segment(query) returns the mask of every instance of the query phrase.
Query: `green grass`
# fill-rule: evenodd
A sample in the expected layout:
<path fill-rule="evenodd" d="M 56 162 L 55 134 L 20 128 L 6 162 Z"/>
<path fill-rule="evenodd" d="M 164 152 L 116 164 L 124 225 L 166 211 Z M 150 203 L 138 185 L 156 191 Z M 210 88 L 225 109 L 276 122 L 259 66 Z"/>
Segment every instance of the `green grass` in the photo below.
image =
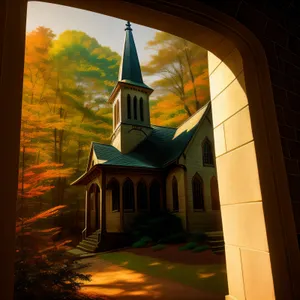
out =
<path fill-rule="evenodd" d="M 155 277 L 168 279 L 205 291 L 212 292 L 217 294 L 226 295 L 228 291 L 227 288 L 227 281 L 225 265 L 188 265 L 168 262 L 145 256 L 142 256 L 127 252 L 121 252 L 116 252 L 101 254 L 100 253 L 99 258 L 106 260 L 114 264 L 125 267 L 132 270 Z M 185 255 L 193 255 L 192 253 L 188 253 Z"/>

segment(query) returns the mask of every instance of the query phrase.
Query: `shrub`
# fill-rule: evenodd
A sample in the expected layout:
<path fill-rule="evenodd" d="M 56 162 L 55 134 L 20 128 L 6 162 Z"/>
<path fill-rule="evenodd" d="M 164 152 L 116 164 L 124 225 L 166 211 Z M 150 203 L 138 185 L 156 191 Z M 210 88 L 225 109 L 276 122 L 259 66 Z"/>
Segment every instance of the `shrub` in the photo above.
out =
<path fill-rule="evenodd" d="M 207 250 L 211 248 L 207 245 L 200 245 L 202 246 L 198 246 L 193 249 L 192 252 L 202 252 Z"/>
<path fill-rule="evenodd" d="M 153 242 L 157 242 L 167 238 L 171 236 L 175 236 L 177 234 L 183 234 L 184 232 L 181 219 L 175 215 L 171 213 L 167 212 L 161 212 L 156 214 L 141 214 L 137 216 L 134 220 L 133 224 L 134 232 L 133 231 L 134 239 L 137 241 L 146 236 L 150 238 Z"/>
<path fill-rule="evenodd" d="M 180 247 L 179 248 L 180 251 L 191 250 L 195 249 L 198 245 L 196 242 L 190 242 Z"/>
<path fill-rule="evenodd" d="M 132 247 L 137 248 L 142 248 L 147 246 L 148 244 L 148 243 L 142 240 L 140 240 L 132 244 Z"/>
<path fill-rule="evenodd" d="M 166 248 L 166 245 L 160 244 L 158 244 L 152 247 L 152 248 L 154 251 L 158 251 Z"/>
<path fill-rule="evenodd" d="M 59 244 L 53 242 L 51 238 L 60 231 L 60 228 L 41 229 L 35 228 L 44 220 L 56 216 L 65 207 L 59 206 L 41 213 L 31 218 L 17 222 L 16 227 L 16 241 L 15 272 L 14 276 L 15 282 L 14 300 L 19 300 L 52 300 L 75 299 L 73 300 L 91 299 L 91 297 L 79 293 L 81 287 L 84 281 L 90 281 L 91 276 L 81 273 L 80 270 L 88 265 L 79 263 L 72 257 L 66 255 L 67 246 L 68 240 Z"/>

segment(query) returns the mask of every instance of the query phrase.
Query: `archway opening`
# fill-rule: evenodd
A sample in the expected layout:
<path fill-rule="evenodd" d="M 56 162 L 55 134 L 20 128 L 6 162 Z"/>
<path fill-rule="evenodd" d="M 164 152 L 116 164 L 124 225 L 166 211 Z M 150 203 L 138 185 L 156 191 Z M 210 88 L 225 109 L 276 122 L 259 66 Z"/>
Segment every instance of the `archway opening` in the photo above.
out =
<path fill-rule="evenodd" d="M 219 26 L 216 34 L 213 21 L 210 19 L 204 28 L 205 21 L 201 20 L 197 22 L 196 15 L 192 18 L 195 24 L 189 25 L 187 19 L 188 12 L 184 11 L 185 17 L 181 21 L 183 26 L 175 28 L 177 11 L 174 7 L 172 13 L 163 18 L 161 12 L 156 12 L 159 22 L 155 25 L 153 16 L 143 19 L 147 14 L 148 8 L 132 5 L 121 1 L 119 9 L 115 11 L 113 7 L 108 2 L 103 6 L 84 3 L 73 3 L 74 6 L 125 18 L 125 17 L 142 24 L 148 24 L 186 38 L 204 47 L 210 51 L 208 56 L 209 66 L 210 90 L 213 120 L 216 162 L 218 171 L 220 197 L 226 248 L 227 266 L 230 294 L 240 300 L 244 297 L 273 298 L 273 279 L 277 280 L 281 270 L 281 274 L 288 275 L 290 270 L 287 260 L 279 262 L 276 253 L 285 253 L 286 240 L 283 233 L 284 229 L 280 228 L 279 238 L 274 238 L 275 219 L 280 217 L 279 210 L 280 205 L 271 210 L 271 198 L 279 199 L 275 188 L 276 176 L 270 155 L 271 145 L 267 135 L 265 116 L 261 111 L 266 112 L 268 108 L 261 110 L 264 93 L 260 87 L 264 82 L 269 87 L 269 81 L 260 77 L 259 70 L 266 71 L 266 63 L 260 51 L 255 52 L 255 46 L 250 50 L 244 42 L 231 31 Z M 255 272 L 255 279 L 250 267 L 254 264 L 258 265 L 262 263 L 266 265 L 264 276 L 268 278 L 268 286 L 260 289 L 260 276 Z M 261 62 L 260 69 L 255 69 L 255 59 Z M 195 30 L 187 30 L 187 28 L 197 28 L 197 35 L 194 34 Z M 254 227 L 251 221 L 253 217 L 257 220 Z M 250 288 L 251 283 L 254 279 L 255 289 Z M 124 7 L 131 7 L 133 10 L 123 10 Z M 271 112 L 271 120 L 275 118 L 274 112 Z M 267 101 L 271 98 L 267 89 Z M 276 292 L 280 293 L 281 289 L 278 285 Z M 272 271 L 270 261 L 274 262 Z M 235 228 L 240 228 L 241 232 L 237 232 Z M 274 145 L 278 148 L 278 140 Z M 242 281 L 246 277 L 250 281 Z M 225 32 L 226 39 L 221 33 Z M 240 270 L 237 275 L 237 268 Z M 230 42 L 227 36 L 231 38 Z"/>
<path fill-rule="evenodd" d="M 92 184 L 88 191 L 88 195 L 87 223 L 87 230 L 88 234 L 92 234 L 93 233 L 100 228 L 100 217 L 99 219 L 100 211 L 100 190 L 98 185 L 96 184 Z"/>

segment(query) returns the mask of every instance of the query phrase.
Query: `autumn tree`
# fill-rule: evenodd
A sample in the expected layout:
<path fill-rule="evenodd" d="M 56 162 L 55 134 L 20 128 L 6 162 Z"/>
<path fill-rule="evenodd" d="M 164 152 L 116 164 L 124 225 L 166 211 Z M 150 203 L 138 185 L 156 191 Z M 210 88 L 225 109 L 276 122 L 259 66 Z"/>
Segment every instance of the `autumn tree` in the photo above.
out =
<path fill-rule="evenodd" d="M 153 40 L 148 42 L 148 47 L 155 51 L 151 59 L 142 69 L 146 75 L 155 75 L 161 77 L 152 84 L 153 88 L 157 88 L 156 92 L 160 91 L 158 98 L 157 105 L 153 105 L 152 119 L 160 123 L 166 120 L 176 126 L 184 120 L 182 113 L 189 117 L 203 105 L 209 98 L 207 64 L 207 51 L 200 47 L 188 41 L 164 32 L 157 32 Z M 169 113 L 162 116 L 162 107 Z M 173 94 L 172 104 L 170 104 L 171 98 Z M 174 109 L 175 104 L 178 114 Z"/>

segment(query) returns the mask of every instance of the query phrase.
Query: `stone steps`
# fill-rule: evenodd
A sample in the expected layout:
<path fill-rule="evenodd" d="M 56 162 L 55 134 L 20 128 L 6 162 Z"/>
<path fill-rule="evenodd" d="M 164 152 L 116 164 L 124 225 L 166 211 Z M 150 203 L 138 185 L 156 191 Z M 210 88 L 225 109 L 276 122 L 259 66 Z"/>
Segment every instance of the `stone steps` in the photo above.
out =
<path fill-rule="evenodd" d="M 76 248 L 89 253 L 94 253 L 97 251 L 98 245 L 98 233 L 97 231 L 95 232 L 89 236 L 84 240 L 83 240 L 78 244 Z"/>
<path fill-rule="evenodd" d="M 213 252 L 216 254 L 224 253 L 225 251 L 224 240 L 223 233 L 222 231 L 218 231 L 216 232 L 206 232 L 206 234 L 208 238 L 208 243 L 210 246 Z"/>

